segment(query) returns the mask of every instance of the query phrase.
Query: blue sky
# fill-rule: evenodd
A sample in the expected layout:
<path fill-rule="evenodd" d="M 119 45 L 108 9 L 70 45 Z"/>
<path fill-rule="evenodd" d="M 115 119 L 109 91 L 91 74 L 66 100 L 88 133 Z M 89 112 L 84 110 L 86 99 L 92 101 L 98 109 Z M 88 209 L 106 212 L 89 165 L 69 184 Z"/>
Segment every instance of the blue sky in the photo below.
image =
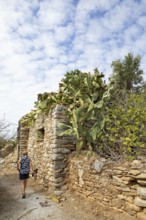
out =
<path fill-rule="evenodd" d="M 31 111 L 37 98 L 37 94 L 45 92 L 54 91 L 58 90 L 58 84 L 66 72 L 71 70 L 78 69 L 85 71 L 92 71 L 96 67 L 105 74 L 107 80 L 112 72 L 111 65 L 112 61 L 119 59 L 123 59 L 128 52 L 141 56 L 141 67 L 146 74 L 146 0 L 53 0 L 0 0 L 0 93 L 0 119 L 5 116 L 6 120 L 17 125 L 19 119 L 25 114 Z"/>

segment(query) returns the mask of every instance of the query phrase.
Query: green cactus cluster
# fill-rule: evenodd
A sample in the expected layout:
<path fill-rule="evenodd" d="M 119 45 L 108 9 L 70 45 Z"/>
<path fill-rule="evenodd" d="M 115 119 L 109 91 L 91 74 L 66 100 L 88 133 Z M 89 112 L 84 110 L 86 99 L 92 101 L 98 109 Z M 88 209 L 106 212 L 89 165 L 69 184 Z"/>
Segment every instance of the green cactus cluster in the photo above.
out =
<path fill-rule="evenodd" d="M 88 149 L 89 155 L 93 150 L 100 155 L 114 159 L 125 158 L 133 158 L 139 155 L 146 154 L 146 131 L 146 94 L 145 89 L 139 93 L 129 93 L 125 90 L 113 90 L 113 84 L 106 84 L 103 79 L 104 75 L 95 69 L 93 73 L 85 73 L 78 70 L 67 72 L 64 77 L 60 82 L 58 92 L 38 94 L 38 99 L 35 103 L 35 108 L 21 119 L 20 123 L 29 128 L 40 114 L 46 114 L 58 104 L 66 106 L 66 110 L 64 112 L 65 122 L 58 124 L 58 131 L 57 135 L 59 136 L 74 135 L 77 150 Z"/>
<path fill-rule="evenodd" d="M 30 127 L 32 124 L 40 114 L 46 114 L 53 109 L 54 109 L 57 104 L 65 106 L 64 114 L 65 122 L 63 123 L 59 123 L 57 133 L 58 136 L 73 135 L 76 141 L 76 146 L 78 150 L 85 149 L 89 149 L 88 153 L 90 154 L 94 148 L 96 153 L 105 157 L 114 159 L 125 158 L 133 158 L 140 155 L 146 155 L 146 82 L 144 82 L 142 76 L 143 72 L 140 68 L 140 57 L 138 56 L 134 57 L 130 52 L 123 61 L 117 60 L 112 63 L 113 72 L 109 84 L 104 83 L 104 75 L 95 69 L 93 73 L 87 72 L 82 72 L 78 70 L 67 72 L 59 84 L 58 92 L 38 94 L 38 99 L 35 103 L 35 108 L 21 119 L 20 124 L 22 124 L 26 127 Z"/>
<path fill-rule="evenodd" d="M 65 114 L 67 123 L 64 124 L 62 123 L 59 124 L 59 130 L 58 135 L 74 135 L 76 142 L 77 149 L 81 149 L 85 146 L 91 149 L 100 136 L 106 120 L 104 113 L 105 104 L 108 99 L 110 95 L 110 90 L 104 82 L 103 79 L 104 75 L 95 69 L 93 74 L 89 73 L 84 73 L 78 70 L 67 72 L 64 77 L 61 81 L 59 85 L 59 89 L 57 93 L 53 92 L 49 93 L 38 94 L 38 99 L 35 103 L 35 109 L 26 115 L 21 119 L 20 123 L 28 127 L 30 127 L 35 120 L 39 114 L 48 113 L 52 109 L 58 104 L 63 105 L 67 107 Z"/>
<path fill-rule="evenodd" d="M 37 112 L 36 114 L 37 110 L 31 110 L 31 112 L 23 116 L 20 120 L 20 124 L 25 127 L 27 128 L 31 128 L 30 127 L 33 123 L 37 117 Z"/>
<path fill-rule="evenodd" d="M 93 74 L 89 73 L 84 73 L 78 70 L 71 72 L 67 73 L 61 83 L 59 89 L 59 93 L 65 94 L 65 99 L 67 104 L 68 104 L 68 108 L 66 113 L 68 124 L 59 123 L 60 132 L 58 132 L 58 135 L 74 135 L 76 142 L 76 146 L 78 150 L 82 149 L 83 147 L 87 148 L 91 150 L 99 138 L 100 136 L 106 120 L 106 115 L 104 114 L 105 110 L 105 106 L 106 102 L 110 96 L 110 90 L 104 82 L 103 79 L 104 75 L 95 69 Z M 68 99 L 68 103 L 67 102 Z"/>

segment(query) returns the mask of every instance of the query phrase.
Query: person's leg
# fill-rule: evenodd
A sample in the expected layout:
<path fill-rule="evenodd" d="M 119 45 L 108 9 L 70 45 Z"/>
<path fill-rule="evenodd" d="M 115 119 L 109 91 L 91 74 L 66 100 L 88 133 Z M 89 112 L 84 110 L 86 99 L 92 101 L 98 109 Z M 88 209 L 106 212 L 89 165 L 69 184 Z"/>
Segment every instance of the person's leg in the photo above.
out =
<path fill-rule="evenodd" d="M 24 180 L 21 180 L 21 186 L 22 196 L 22 198 L 24 194 L 25 196 L 25 189 L 24 184 L 25 186 L 24 181 L 26 180 L 22 179 Z"/>
<path fill-rule="evenodd" d="M 24 179 L 24 193 L 25 195 L 25 191 L 27 186 L 27 179 Z"/>
<path fill-rule="evenodd" d="M 27 184 L 27 179 L 23 179 L 22 181 L 21 179 L 21 185 L 22 197 L 23 195 L 23 198 L 26 193 L 25 192 Z"/>
<path fill-rule="evenodd" d="M 21 182 L 21 188 L 22 194 L 22 198 L 25 198 L 25 194 L 26 196 L 25 192 L 27 185 L 27 179 L 29 178 L 29 174 L 21 174 L 20 173 L 19 178 Z"/>

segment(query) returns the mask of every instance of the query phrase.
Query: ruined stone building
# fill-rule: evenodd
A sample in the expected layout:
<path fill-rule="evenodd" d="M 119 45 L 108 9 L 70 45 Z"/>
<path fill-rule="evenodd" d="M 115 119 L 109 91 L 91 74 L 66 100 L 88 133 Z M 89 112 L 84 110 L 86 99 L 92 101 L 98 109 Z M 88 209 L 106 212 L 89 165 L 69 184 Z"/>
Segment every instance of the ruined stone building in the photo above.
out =
<path fill-rule="evenodd" d="M 47 114 L 40 114 L 30 128 L 28 128 L 20 124 L 18 130 L 18 151 L 20 156 L 23 150 L 27 149 L 28 152 L 33 162 L 34 169 L 38 169 L 38 179 L 42 181 L 42 183 L 46 188 L 50 187 L 55 190 L 56 189 L 60 189 L 64 186 L 66 182 L 66 178 L 68 167 L 67 165 L 68 161 L 68 155 L 73 148 L 74 148 L 73 139 L 72 137 L 58 137 L 57 134 L 58 126 L 59 122 L 63 122 L 64 118 L 63 113 L 65 109 L 62 105 L 57 105 L 54 109 Z"/>
<path fill-rule="evenodd" d="M 57 135 L 59 122 L 64 122 L 65 118 L 63 114 L 65 107 L 58 105 L 46 115 L 41 113 L 29 129 L 21 124 L 20 123 L 18 131 L 18 151 L 20 156 L 24 149 L 27 149 L 29 154 L 32 159 L 35 170 L 38 169 L 38 180 L 42 183 L 45 188 L 51 189 L 55 192 L 63 192 L 66 188 L 74 190 L 75 192 L 79 194 L 87 200 L 88 199 L 93 204 L 95 213 L 98 206 L 102 205 L 103 209 L 108 209 L 128 215 L 127 219 L 135 218 L 141 220 L 146 219 L 146 165 L 145 158 L 141 158 L 132 161 L 116 162 L 97 157 L 92 158 L 88 158 L 86 154 L 81 153 L 76 155 L 75 152 L 70 153 L 75 150 L 75 145 L 74 138 L 70 136 L 64 136 L 60 137 Z"/>

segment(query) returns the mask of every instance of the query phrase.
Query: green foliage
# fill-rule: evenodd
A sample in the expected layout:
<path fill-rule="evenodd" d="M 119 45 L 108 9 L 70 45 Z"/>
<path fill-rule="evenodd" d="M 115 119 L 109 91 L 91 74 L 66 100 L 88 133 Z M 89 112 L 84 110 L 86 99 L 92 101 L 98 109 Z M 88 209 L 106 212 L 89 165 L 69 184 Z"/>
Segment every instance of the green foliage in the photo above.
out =
<path fill-rule="evenodd" d="M 23 117 L 21 118 L 20 123 L 21 125 L 27 128 L 28 128 L 33 124 L 39 113 L 40 112 L 36 110 L 32 110 L 31 112 L 27 114 Z"/>
<path fill-rule="evenodd" d="M 100 150 L 102 150 L 106 156 L 108 156 L 114 158 L 123 157 L 127 157 L 129 158 L 137 156 L 145 152 L 146 153 L 146 117 L 146 97 L 145 93 L 139 94 L 129 94 L 122 92 L 125 94 L 121 94 L 121 93 L 117 95 L 117 99 L 108 109 L 107 115 L 108 113 L 109 117 L 106 123 L 105 130 L 101 138 L 101 143 Z"/>
<path fill-rule="evenodd" d="M 29 113 L 24 116 L 20 121 L 20 123 L 24 126 L 28 128 L 31 127 L 31 126 L 39 115 L 43 113 L 48 113 L 50 109 L 52 109 L 56 106 L 57 102 L 59 104 L 58 98 L 58 94 L 54 92 L 48 93 L 44 92 L 46 93 L 40 94 L 38 94 L 38 99 L 35 103 L 35 109 L 34 109 Z"/>
<path fill-rule="evenodd" d="M 40 94 L 38 94 L 38 100 L 39 101 L 35 102 L 35 107 L 38 111 L 39 109 L 39 113 L 46 112 L 44 113 L 48 113 L 50 109 L 53 109 L 56 105 L 57 102 L 58 104 L 58 94 L 54 92 L 48 93 L 44 92 L 46 93 Z"/>
<path fill-rule="evenodd" d="M 112 64 L 113 69 L 113 73 L 111 78 L 115 85 L 115 88 L 118 89 L 122 90 L 124 89 L 128 91 L 134 91 L 136 86 L 140 86 L 138 85 L 143 82 L 143 76 L 142 78 L 143 72 L 144 71 L 140 69 L 140 63 L 141 59 L 140 56 L 138 56 L 134 57 L 133 54 L 129 53 L 128 54 L 123 61 L 119 60 L 113 61 Z"/>
<path fill-rule="evenodd" d="M 66 74 L 60 83 L 58 92 L 38 94 L 38 99 L 35 103 L 35 109 L 21 119 L 20 123 L 29 128 L 39 115 L 47 113 L 58 104 L 66 106 L 65 116 L 66 118 L 66 123 L 60 123 L 58 126 L 58 136 L 69 135 L 74 135 L 76 142 L 76 146 L 78 150 L 84 149 L 88 149 L 88 155 L 92 154 L 93 148 L 99 154 L 114 159 L 118 159 L 122 157 L 131 159 L 134 157 L 144 153 L 146 154 L 146 95 L 146 81 L 144 84 L 142 76 L 143 72 L 140 68 L 140 56 L 134 57 L 130 52 L 123 61 L 117 60 L 112 62 L 113 72 L 111 79 L 113 86 L 111 84 L 107 85 L 103 82 L 104 75 L 95 69 L 93 74 L 89 73 L 84 73 L 78 70 L 67 72 Z"/>
<path fill-rule="evenodd" d="M 76 146 L 78 150 L 81 150 L 83 147 L 91 149 L 99 138 L 101 134 L 106 119 L 104 113 L 105 104 L 110 95 L 109 90 L 105 84 L 104 84 L 102 79 L 104 75 L 100 73 L 96 68 L 94 74 L 88 73 L 83 73 L 78 70 L 71 72 L 66 74 L 65 78 L 61 81 L 59 93 L 65 94 L 66 104 L 68 99 L 68 108 L 66 114 L 68 120 L 68 124 L 62 124 L 60 123 L 59 127 L 61 132 L 58 133 L 58 135 L 74 135 L 76 142 Z"/>
<path fill-rule="evenodd" d="M 73 71 L 66 73 L 65 77 L 61 81 L 59 85 L 59 89 L 58 93 L 48 93 L 38 94 L 38 99 L 35 103 L 35 110 L 33 110 L 28 114 L 23 117 L 20 122 L 24 127 L 30 127 L 34 121 L 35 121 L 39 114 L 48 113 L 52 109 L 58 104 L 63 104 L 61 105 L 67 106 L 67 110 L 65 114 L 67 118 L 68 124 L 59 124 L 60 131 L 57 135 L 74 135 L 76 141 L 76 145 L 78 150 L 82 149 L 84 145 L 90 149 L 91 149 L 95 142 L 97 141 L 101 134 L 102 130 L 104 126 L 105 120 L 104 110 L 106 101 L 109 97 L 109 90 L 107 86 L 103 83 L 103 79 L 104 75 L 100 73 L 96 68 L 94 74 L 88 73 L 84 73 L 78 70 Z"/>

